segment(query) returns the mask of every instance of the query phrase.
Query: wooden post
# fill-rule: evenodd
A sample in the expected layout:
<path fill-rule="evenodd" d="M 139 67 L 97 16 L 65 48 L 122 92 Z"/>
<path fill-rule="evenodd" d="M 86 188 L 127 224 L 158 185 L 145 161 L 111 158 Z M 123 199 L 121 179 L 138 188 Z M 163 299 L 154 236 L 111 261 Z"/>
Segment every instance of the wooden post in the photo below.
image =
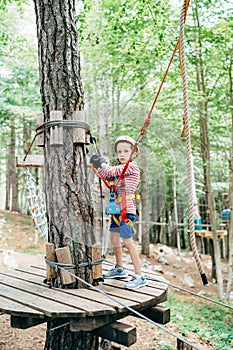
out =
<path fill-rule="evenodd" d="M 92 261 L 96 261 L 101 259 L 102 255 L 102 249 L 100 245 L 95 245 L 91 246 Z M 101 263 L 97 265 L 92 265 L 92 267 L 93 279 L 97 279 L 101 277 L 102 277 L 102 263 Z"/>
<path fill-rule="evenodd" d="M 87 130 L 85 134 L 86 140 L 86 144 L 90 144 L 90 132 L 88 131 Z M 88 113 L 89 112 L 85 111 L 85 121 L 88 125 L 89 118 L 88 117 Z"/>
<path fill-rule="evenodd" d="M 129 347 L 137 341 L 136 327 L 134 326 L 128 325 L 118 321 L 116 321 L 105 326 L 98 328 L 92 332 L 94 333 L 94 334 L 108 340 L 113 341 L 118 344 L 123 345 Z"/>
<path fill-rule="evenodd" d="M 55 247 L 53 243 L 47 243 L 46 246 L 46 258 L 50 261 L 56 262 Z M 55 268 L 52 267 L 47 265 L 46 270 L 47 268 L 47 281 L 50 281 L 50 279 L 55 278 L 56 278 L 56 272 Z"/>
<path fill-rule="evenodd" d="M 73 143 L 86 143 L 86 130 L 81 128 L 75 128 L 77 127 L 73 128 Z M 85 114 L 84 110 L 79 110 L 81 111 L 74 111 L 73 114 L 73 120 L 84 122 L 85 122 Z"/>
<path fill-rule="evenodd" d="M 36 146 L 40 147 L 44 147 L 44 131 L 40 133 L 36 138 Z M 41 113 L 37 115 L 37 128 L 40 124 L 41 126 L 44 122 L 44 117 L 43 113 Z"/>
<path fill-rule="evenodd" d="M 72 264 L 72 260 L 70 250 L 68 246 L 64 247 L 55 249 L 57 260 L 60 263 L 68 264 Z M 64 271 L 62 270 L 60 270 L 60 272 L 62 284 L 66 285 L 69 284 L 73 283 L 77 280 L 75 278 Z M 73 269 L 71 269 L 67 270 L 74 274 L 75 273 Z"/>
<path fill-rule="evenodd" d="M 191 350 L 194 348 L 189 345 L 183 342 L 179 339 L 177 339 L 177 350 Z"/>
<path fill-rule="evenodd" d="M 63 145 L 63 126 L 61 125 L 57 125 L 50 127 L 50 145 Z M 62 111 L 52 110 L 54 111 L 50 111 L 50 120 L 52 121 L 59 120 L 63 120 L 63 115 Z"/>

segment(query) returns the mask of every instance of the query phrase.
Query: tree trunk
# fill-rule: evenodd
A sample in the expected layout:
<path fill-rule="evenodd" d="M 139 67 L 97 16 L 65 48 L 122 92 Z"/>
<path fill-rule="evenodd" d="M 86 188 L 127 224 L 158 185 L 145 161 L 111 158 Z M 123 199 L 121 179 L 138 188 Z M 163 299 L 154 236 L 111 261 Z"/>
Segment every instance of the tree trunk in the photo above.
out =
<path fill-rule="evenodd" d="M 62 145 L 50 144 L 51 134 L 51 128 L 45 130 L 45 187 L 49 234 L 49 242 L 53 242 L 56 248 L 68 246 L 71 252 L 73 262 L 88 262 L 88 246 L 95 243 L 93 231 L 93 209 L 91 205 L 89 186 L 87 182 L 86 151 L 85 143 L 73 143 L 73 129 L 62 125 L 63 131 Z M 34 0 L 36 14 L 39 57 L 39 68 L 43 111 L 45 123 L 51 120 L 51 111 L 62 111 L 63 121 L 71 121 L 73 112 L 84 110 L 84 94 L 80 74 L 80 61 L 77 34 L 75 23 L 75 3 L 71 0 L 59 0 L 52 2 L 45 0 Z M 83 332 L 72 333 L 67 326 L 51 331 L 57 325 L 58 321 L 48 322 L 45 350 L 53 349 L 66 350 L 82 349 L 89 350 L 97 349 L 98 339 L 89 333 Z M 78 276 L 92 284 L 92 273 L 90 267 L 77 271 Z M 84 286 L 80 281 L 68 286 L 74 288 Z M 55 286 L 63 287 L 62 283 L 57 279 Z"/>
<path fill-rule="evenodd" d="M 230 157 L 229 164 L 229 202 L 230 214 L 229 235 L 229 247 L 228 274 L 228 279 L 226 295 L 227 300 L 230 300 L 230 294 L 232 289 L 233 261 L 233 84 L 232 69 L 233 61 L 231 60 L 229 67 L 229 71 L 230 93 L 230 102 L 232 121 L 232 127 L 231 144 L 232 144 Z"/>
<path fill-rule="evenodd" d="M 15 163 L 15 122 L 13 118 L 11 121 L 9 152 L 9 157 L 7 163 L 7 169 L 6 190 L 6 194 L 5 209 L 7 210 L 18 211 L 18 178 Z"/>
<path fill-rule="evenodd" d="M 218 294 L 221 298 L 223 294 L 223 284 L 221 268 L 221 259 L 220 248 L 218 239 L 217 234 L 216 219 L 215 214 L 215 203 L 212 188 L 210 174 L 210 146 L 208 128 L 208 98 L 206 90 L 205 82 L 205 78 L 203 69 L 202 50 L 202 45 L 200 33 L 200 25 L 199 21 L 198 8 L 196 3 L 194 10 L 194 20 L 196 24 L 197 31 L 193 33 L 195 33 L 195 39 L 197 43 L 197 51 L 195 56 L 196 58 L 196 69 L 197 83 L 198 91 L 200 95 L 199 102 L 200 126 L 201 152 L 203 166 L 204 176 L 204 188 L 206 195 L 206 199 L 208 207 L 210 224 L 213 236 L 213 243 L 214 257 L 212 257 L 212 265 L 214 268 L 214 261 L 216 264 L 216 278 L 218 286 Z M 215 272 L 213 269 L 213 273 Z"/>
<path fill-rule="evenodd" d="M 10 181 L 9 172 L 10 164 L 10 160 L 9 155 L 7 161 L 6 178 L 6 188 L 5 205 L 5 210 L 10 210 Z"/>
<path fill-rule="evenodd" d="M 13 119 L 11 126 L 11 142 L 10 149 L 11 169 L 11 186 L 12 190 L 11 195 L 12 200 L 10 201 L 12 202 L 11 209 L 13 211 L 18 212 L 18 176 L 17 169 L 15 165 L 16 151 L 15 143 L 16 139 L 15 126 L 15 122 Z"/>

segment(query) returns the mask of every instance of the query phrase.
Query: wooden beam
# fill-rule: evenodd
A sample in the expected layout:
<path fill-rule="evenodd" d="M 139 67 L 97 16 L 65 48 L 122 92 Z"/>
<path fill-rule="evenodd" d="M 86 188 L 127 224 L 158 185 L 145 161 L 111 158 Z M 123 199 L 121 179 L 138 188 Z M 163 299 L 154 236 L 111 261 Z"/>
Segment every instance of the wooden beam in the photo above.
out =
<path fill-rule="evenodd" d="M 101 338 L 109 340 L 121 345 L 127 346 L 128 347 L 136 343 L 137 339 L 136 331 L 136 327 L 134 326 L 128 325 L 118 321 L 119 322 L 114 322 L 107 325 L 103 327 L 97 329 L 93 331 L 94 334 L 101 337 Z"/>
<path fill-rule="evenodd" d="M 84 331 L 88 332 L 93 331 L 98 328 L 109 324 L 127 316 L 127 312 L 123 313 L 118 313 L 110 315 L 105 315 L 94 317 L 89 317 L 72 319 L 70 321 L 70 330 L 73 332 L 80 331 Z"/>
<path fill-rule="evenodd" d="M 14 328 L 25 329 L 36 326 L 40 324 L 44 323 L 47 321 L 43 318 L 37 318 L 29 317 L 17 316 L 11 315 L 11 327 Z"/>
<path fill-rule="evenodd" d="M 86 143 L 86 130 L 81 128 L 73 128 L 73 143 Z M 73 111 L 73 120 L 84 122 L 85 122 L 85 114 L 84 110 Z"/>
<path fill-rule="evenodd" d="M 50 261 L 54 262 L 56 261 L 55 246 L 53 243 L 46 243 L 46 258 Z M 50 281 L 50 279 L 55 278 L 57 276 L 55 268 L 52 267 L 48 265 L 46 267 L 47 272 L 46 277 L 47 277 L 47 281 Z"/>
<path fill-rule="evenodd" d="M 213 236 L 212 231 L 206 230 L 196 230 L 195 233 L 197 236 L 200 236 L 204 238 L 213 239 Z M 218 230 L 216 231 L 218 238 L 222 238 L 221 239 L 228 234 L 227 230 Z"/>
<path fill-rule="evenodd" d="M 91 245 L 91 250 L 92 260 L 93 262 L 99 260 L 101 260 L 102 254 L 102 247 L 99 245 L 93 245 L 92 247 Z M 97 264 L 99 265 L 92 265 L 93 280 L 94 279 L 98 279 L 102 277 L 102 263 Z"/>
<path fill-rule="evenodd" d="M 37 135 L 36 140 L 36 146 L 39 147 L 44 147 L 45 142 L 44 141 L 44 131 L 43 131 Z M 44 115 L 45 114 L 41 113 L 37 115 L 37 126 L 43 125 L 44 123 Z M 38 132 L 40 131 L 39 129 Z"/>
<path fill-rule="evenodd" d="M 177 339 L 177 350 L 190 350 L 194 349 L 194 348 L 187 344 L 183 342 L 179 339 Z"/>
<path fill-rule="evenodd" d="M 140 313 L 153 321 L 160 324 L 165 324 L 169 322 L 170 322 L 170 308 L 158 305 L 157 306 L 151 307 L 146 309 L 142 311 L 140 311 Z"/>
<path fill-rule="evenodd" d="M 26 160 L 24 160 L 25 156 L 25 155 L 21 156 L 17 156 L 16 159 L 16 166 L 19 167 L 36 167 L 36 168 L 40 167 L 44 167 L 44 156 L 42 155 L 27 155 Z"/>
<path fill-rule="evenodd" d="M 72 259 L 70 251 L 70 248 L 67 246 L 65 247 L 55 249 L 57 260 L 59 263 L 68 264 L 72 264 Z M 77 280 L 75 278 L 64 271 L 62 270 L 60 270 L 61 279 L 63 284 L 65 285 L 73 283 Z M 74 274 L 76 272 L 72 269 L 69 269 L 70 272 Z"/>
<path fill-rule="evenodd" d="M 61 125 L 57 125 L 50 127 L 50 145 L 63 145 L 63 126 Z M 50 121 L 58 121 L 63 120 L 63 112 L 58 110 L 52 110 L 54 111 L 50 111 Z"/>

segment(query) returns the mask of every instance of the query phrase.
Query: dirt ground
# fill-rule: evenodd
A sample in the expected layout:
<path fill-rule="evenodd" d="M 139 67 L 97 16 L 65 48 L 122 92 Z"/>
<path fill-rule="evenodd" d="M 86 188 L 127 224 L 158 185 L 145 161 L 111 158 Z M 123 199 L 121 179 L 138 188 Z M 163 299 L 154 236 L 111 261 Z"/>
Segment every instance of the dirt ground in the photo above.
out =
<path fill-rule="evenodd" d="M 35 231 L 30 219 L 24 215 L 2 211 L 0 211 L 0 272 L 5 271 L 19 266 L 44 265 L 45 245 L 43 240 L 35 235 Z M 203 287 L 198 270 L 190 252 L 183 252 L 179 257 L 176 250 L 171 248 L 158 245 L 150 245 L 150 257 L 141 256 L 141 262 L 143 267 L 149 270 L 157 268 L 157 272 L 161 270 L 161 275 L 174 285 L 191 290 L 196 293 L 204 293 L 204 295 L 211 298 L 217 294 L 217 286 L 211 280 L 211 260 L 209 255 L 202 255 L 202 262 L 207 275 L 209 286 Z M 24 330 L 15 329 L 10 327 L 10 316 L 6 315 L 0 315 L 0 350 L 43 350 L 46 333 L 46 324 L 44 324 Z M 168 344 L 169 338 L 176 350 L 176 343 L 175 339 L 163 331 L 156 328 L 151 324 L 142 320 L 132 317 L 127 317 L 123 322 L 137 326 L 137 343 L 130 347 L 131 350 L 158 350 Z M 206 344 L 195 334 L 189 335 L 189 341 L 204 350 L 209 349 L 214 349 L 210 344 Z M 194 285 L 190 287 L 185 286 L 180 280 L 184 275 L 189 276 L 192 280 Z M 178 334 L 178 330 L 171 320 L 165 327 Z M 223 263 L 222 272 L 226 276 L 227 271 L 227 265 Z M 191 303 L 196 297 L 185 294 L 189 298 Z M 163 256 L 166 260 L 157 261 L 159 256 Z M 122 350 L 129 349 L 125 347 L 121 347 Z"/>

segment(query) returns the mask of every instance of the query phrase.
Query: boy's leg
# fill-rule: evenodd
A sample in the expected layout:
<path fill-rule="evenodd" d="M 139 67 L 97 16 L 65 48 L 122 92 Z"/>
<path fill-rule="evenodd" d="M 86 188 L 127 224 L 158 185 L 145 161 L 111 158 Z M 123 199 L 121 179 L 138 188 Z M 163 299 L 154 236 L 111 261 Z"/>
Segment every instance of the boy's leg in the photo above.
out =
<path fill-rule="evenodd" d="M 114 252 L 116 259 L 116 263 L 115 267 L 111 269 L 106 273 L 102 276 L 105 278 L 123 278 L 128 276 L 128 275 L 127 271 L 123 268 L 122 249 L 120 238 L 120 234 L 117 232 L 113 232 L 111 231 L 110 237 L 112 244 Z"/>
<path fill-rule="evenodd" d="M 133 265 L 135 270 L 135 274 L 141 275 L 141 268 L 140 263 L 139 254 L 137 250 L 136 246 L 133 241 L 133 238 L 126 238 L 124 239 L 123 240 L 124 246 L 126 247 L 130 255 L 132 262 Z"/>
<path fill-rule="evenodd" d="M 120 233 L 111 231 L 110 238 L 112 245 L 114 253 L 116 260 L 116 265 L 120 267 L 120 269 L 123 265 L 122 248 L 120 240 Z"/>

